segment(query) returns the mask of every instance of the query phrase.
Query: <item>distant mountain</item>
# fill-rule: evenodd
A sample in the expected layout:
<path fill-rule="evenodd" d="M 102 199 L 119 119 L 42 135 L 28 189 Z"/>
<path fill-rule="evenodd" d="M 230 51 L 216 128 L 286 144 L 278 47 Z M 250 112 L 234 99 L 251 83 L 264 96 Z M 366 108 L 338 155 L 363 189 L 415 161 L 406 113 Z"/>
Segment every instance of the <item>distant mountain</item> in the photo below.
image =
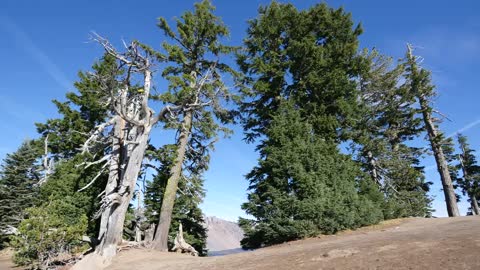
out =
<path fill-rule="evenodd" d="M 237 223 L 225 220 L 215 217 L 205 217 L 205 226 L 208 230 L 207 235 L 207 247 L 210 256 L 230 254 L 233 253 L 241 252 L 240 242 L 244 234 L 243 230 L 239 227 Z"/>

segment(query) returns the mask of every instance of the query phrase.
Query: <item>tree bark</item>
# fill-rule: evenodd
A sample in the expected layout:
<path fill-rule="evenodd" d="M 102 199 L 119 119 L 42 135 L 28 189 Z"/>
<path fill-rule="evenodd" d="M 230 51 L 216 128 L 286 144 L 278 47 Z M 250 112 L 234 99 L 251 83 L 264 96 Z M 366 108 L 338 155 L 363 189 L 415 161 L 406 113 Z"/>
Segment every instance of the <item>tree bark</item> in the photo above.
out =
<path fill-rule="evenodd" d="M 477 199 L 473 194 L 471 197 L 470 195 L 471 204 L 472 214 L 474 215 L 478 215 L 480 214 L 480 210 Z"/>
<path fill-rule="evenodd" d="M 437 130 L 434 124 L 431 113 L 431 109 L 425 97 L 420 96 L 419 101 L 423 116 L 423 118 L 427 131 L 432 150 L 433 151 L 437 166 L 437 169 L 440 175 L 441 179 L 446 202 L 447 210 L 449 217 L 455 217 L 460 215 L 457 204 L 456 197 L 448 167 L 444 153 L 439 140 L 439 135 Z"/>
<path fill-rule="evenodd" d="M 107 259 L 111 258 L 116 255 L 118 245 L 122 243 L 123 230 L 127 209 L 132 199 L 135 189 L 135 185 L 139 176 L 143 159 L 147 148 L 151 130 L 155 122 L 152 117 L 150 109 L 146 103 L 148 101 L 151 84 L 151 71 L 147 69 L 144 72 L 144 93 L 142 97 L 128 104 L 123 104 L 128 110 L 125 115 L 116 114 L 115 118 L 112 142 L 112 152 L 110 161 L 109 176 L 102 205 L 103 206 L 99 237 L 100 243 L 96 249 L 96 253 Z M 124 117 L 131 119 L 128 122 Z M 142 121 L 144 125 L 138 124 Z"/>
<path fill-rule="evenodd" d="M 182 167 L 191 130 L 192 122 L 192 113 L 191 110 L 185 112 L 182 127 L 178 141 L 178 147 L 176 151 L 176 156 L 175 161 L 170 171 L 170 176 L 168 180 L 163 199 L 160 214 L 159 224 L 158 224 L 153 243 L 153 248 L 162 251 L 168 251 L 168 236 L 171 223 L 173 209 L 179 182 L 182 171 Z"/>
<path fill-rule="evenodd" d="M 107 197 L 110 196 L 112 201 L 110 207 L 103 213 L 107 216 L 101 221 L 107 223 L 100 225 L 102 229 L 107 228 L 101 238 L 101 242 L 97 250 L 102 256 L 107 258 L 112 257 L 116 254 L 117 245 L 122 242 L 123 228 L 127 209 L 134 193 L 136 181 L 139 174 L 146 149 L 148 145 L 148 140 L 151 128 L 150 126 L 146 126 L 137 136 L 137 139 L 132 151 L 129 155 L 127 163 L 122 163 L 120 167 L 125 167 L 121 178 L 120 179 L 120 184 L 116 186 L 110 194 L 106 194 Z"/>

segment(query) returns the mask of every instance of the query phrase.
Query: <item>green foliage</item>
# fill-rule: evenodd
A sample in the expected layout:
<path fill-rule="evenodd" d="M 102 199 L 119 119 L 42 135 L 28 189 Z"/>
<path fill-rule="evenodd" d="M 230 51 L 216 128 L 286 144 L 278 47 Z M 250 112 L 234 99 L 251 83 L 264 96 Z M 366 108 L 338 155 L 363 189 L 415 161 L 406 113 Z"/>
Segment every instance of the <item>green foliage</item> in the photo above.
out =
<path fill-rule="evenodd" d="M 309 236 L 325 233 L 329 234 L 337 231 L 374 223 L 382 219 L 381 210 L 376 206 L 379 194 L 372 189 L 362 186 L 363 192 L 359 192 L 359 181 L 364 181 L 359 177 L 362 173 L 349 156 L 340 154 L 335 144 L 321 139 L 314 135 L 312 125 L 300 116 L 300 112 L 293 105 L 281 105 L 277 114 L 273 116 L 270 126 L 266 131 L 266 138 L 260 146 L 261 161 L 247 176 L 250 181 L 248 201 L 241 206 L 247 213 L 255 217 L 255 220 L 248 221 L 243 219 L 240 222 L 246 233 L 245 237 L 242 241 L 243 248 L 255 248 Z"/>
<path fill-rule="evenodd" d="M 82 146 L 95 126 L 105 121 L 109 108 L 105 106 L 106 92 L 101 90 L 105 87 L 115 87 L 116 83 L 112 78 L 121 73 L 117 66 L 114 57 L 107 54 L 92 66 L 93 73 L 79 72 L 79 79 L 74 85 L 78 92 L 70 92 L 66 94 L 67 102 L 53 101 L 62 117 L 55 119 L 50 119 L 45 123 L 36 123 L 38 131 L 44 137 L 48 136 L 48 143 L 49 157 L 57 162 L 53 174 L 49 176 L 48 181 L 41 187 L 41 199 L 43 203 L 51 198 L 60 199 L 67 195 L 75 199 L 75 204 L 88 218 L 88 235 L 95 237 L 99 227 L 99 220 L 94 220 L 93 217 L 99 206 L 98 196 L 104 189 L 108 176 L 106 172 L 101 173 L 102 163 L 87 167 L 81 164 L 90 161 L 95 161 L 95 157 L 80 154 Z M 77 192 L 95 178 L 100 173 L 99 177 L 89 188 L 81 192 Z"/>
<path fill-rule="evenodd" d="M 10 226 L 17 227 L 20 222 L 23 218 L 25 209 L 34 205 L 37 199 L 38 191 L 37 184 L 41 176 L 40 168 L 38 161 L 41 155 L 38 147 L 36 147 L 33 141 L 24 141 L 16 152 L 7 155 L 2 164 L 0 174 L 0 247 L 3 247 L 8 238 L 3 233 L 9 231 Z"/>
<path fill-rule="evenodd" d="M 189 176 L 184 175 L 179 184 L 172 215 L 172 223 L 170 227 L 169 238 L 169 248 L 173 247 L 173 241 L 178 230 L 180 222 L 183 227 L 185 241 L 190 244 L 202 255 L 206 255 L 206 230 L 203 226 L 204 221 L 203 214 L 199 206 L 202 201 L 205 194 L 203 187 L 203 179 L 197 174 L 192 174 Z M 170 168 L 174 159 L 176 147 L 175 145 L 165 145 L 152 155 L 160 164 L 153 179 L 147 183 L 144 204 L 145 202 L 145 214 L 149 224 L 158 224 L 160 211 L 164 193 L 170 173 Z M 189 159 L 184 163 L 189 163 Z"/>
<path fill-rule="evenodd" d="M 67 161 L 63 161 L 57 164 L 55 171 L 49 178 L 47 182 L 41 186 L 40 193 L 40 201 L 45 202 L 51 200 L 61 200 L 66 196 L 72 197 L 72 204 L 74 205 L 88 217 L 88 235 L 95 237 L 98 232 L 99 226 L 99 221 L 93 218 L 99 207 L 100 201 L 97 197 L 104 189 L 106 183 L 107 177 L 105 173 L 100 177 L 87 189 L 79 193 L 78 190 L 87 185 L 96 175 L 100 169 L 100 165 L 93 166 L 86 169 L 77 165 L 85 161 L 84 157 L 78 155 Z"/>
<path fill-rule="evenodd" d="M 421 149 L 406 145 L 408 141 L 419 137 L 422 131 L 421 120 L 418 116 L 418 110 L 415 106 L 415 96 L 409 93 L 409 84 L 402 83 L 405 70 L 403 63 L 393 66 L 391 59 L 381 55 L 376 51 L 368 52 L 364 51 L 362 55 L 370 67 L 362 73 L 359 84 L 361 100 L 360 107 L 362 112 L 353 133 L 358 160 L 364 169 L 381 188 L 385 196 L 385 201 L 382 205 L 385 219 L 412 216 L 427 216 L 431 214 L 430 204 L 431 200 L 427 194 L 430 183 L 424 181 L 423 168 L 419 166 L 419 159 L 422 153 Z"/>
<path fill-rule="evenodd" d="M 458 142 L 461 150 L 461 154 L 459 156 L 461 162 L 457 166 L 458 169 L 462 169 L 463 173 L 463 177 L 457 177 L 456 180 L 458 186 L 462 192 L 464 196 L 468 196 L 468 201 L 477 200 L 480 198 L 480 167 L 476 159 L 475 152 L 470 146 L 466 136 L 458 134 Z"/>
<path fill-rule="evenodd" d="M 229 76 L 235 78 L 238 74 L 227 64 L 221 60 L 237 49 L 223 44 L 223 39 L 229 35 L 229 31 L 220 18 L 213 14 L 215 9 L 209 1 L 205 0 L 195 4 L 194 12 L 188 11 L 183 13 L 181 17 L 176 20 L 176 29 L 174 30 L 169 26 L 165 18 L 159 18 L 158 27 L 164 32 L 165 36 L 173 40 L 172 44 L 165 41 L 162 45 L 167 59 L 167 67 L 163 70 L 162 75 L 169 83 L 168 92 L 152 97 L 186 112 L 190 110 L 193 114 L 192 127 L 193 135 L 197 140 L 197 144 L 203 148 L 207 147 L 208 142 L 222 132 L 228 136 L 231 132 L 225 125 L 233 122 L 233 112 L 225 106 L 233 99 L 237 98 L 225 84 L 223 78 Z M 166 127 L 180 130 L 182 126 L 182 119 L 168 119 Z"/>
<path fill-rule="evenodd" d="M 22 265 L 28 265 L 34 268 L 38 268 L 45 269 L 49 266 L 63 260 L 81 250 L 84 245 L 81 241 L 81 236 L 85 233 L 87 226 L 87 218 L 81 209 L 76 206 L 72 197 L 67 196 L 61 199 L 57 199 L 38 207 L 32 207 L 27 210 L 27 218 L 22 221 L 19 228 L 19 235 L 12 238 L 12 245 L 16 250 L 14 258 L 15 263 Z"/>
<path fill-rule="evenodd" d="M 106 91 L 98 91 L 103 87 L 115 87 L 115 80 L 101 80 L 98 78 L 112 78 L 121 71 L 118 70 L 115 60 L 112 56 L 106 54 L 103 58 L 92 66 L 94 76 L 85 72 L 79 72 L 79 81 L 73 84 L 79 93 L 69 92 L 66 94 L 67 102 L 62 102 L 55 100 L 53 101 L 62 117 L 55 119 L 50 119 L 45 123 L 36 123 L 38 132 L 44 137 L 48 135 L 49 151 L 56 159 L 65 158 L 70 158 L 77 154 L 80 148 L 87 138 L 87 134 L 97 125 L 103 122 L 107 116 L 108 108 L 104 104 Z"/>
<path fill-rule="evenodd" d="M 259 8 L 259 17 L 250 21 L 246 39 L 244 40 L 245 50 L 238 56 L 237 61 L 245 76 L 241 82 L 244 86 L 243 92 L 247 102 L 242 104 L 242 109 L 247 140 L 252 141 L 262 135 L 271 120 L 271 112 L 275 111 L 283 98 L 291 99 L 301 108 L 302 116 L 308 118 L 312 125 L 316 134 L 328 139 L 345 138 L 347 130 L 355 113 L 357 105 L 356 83 L 353 78 L 357 76 L 363 65 L 361 58 L 357 56 L 358 38 L 362 31 L 359 25 L 354 27 L 351 16 L 342 9 L 337 10 L 330 8 L 324 3 L 316 5 L 307 10 L 299 11 L 292 5 L 273 2 L 268 6 Z"/>

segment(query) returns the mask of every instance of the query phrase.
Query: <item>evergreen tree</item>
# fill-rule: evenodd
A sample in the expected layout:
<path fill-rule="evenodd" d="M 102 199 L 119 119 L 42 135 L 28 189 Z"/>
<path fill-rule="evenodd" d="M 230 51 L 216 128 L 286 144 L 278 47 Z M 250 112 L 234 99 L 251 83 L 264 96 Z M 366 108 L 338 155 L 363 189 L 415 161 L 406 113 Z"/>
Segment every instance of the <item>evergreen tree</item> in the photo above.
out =
<path fill-rule="evenodd" d="M 234 52 L 236 48 L 222 44 L 222 38 L 228 36 L 228 30 L 219 17 L 213 14 L 214 8 L 210 2 L 206 0 L 195 4 L 194 12 L 185 12 L 176 22 L 176 31 L 172 30 L 164 18 L 160 18 L 158 26 L 168 38 L 174 40 L 174 44 L 163 43 L 163 48 L 166 52 L 169 66 L 165 68 L 162 75 L 169 81 L 169 91 L 158 98 L 172 107 L 173 117 L 166 122 L 166 128 L 173 128 L 177 130 L 176 147 L 175 159 L 170 168 L 170 175 L 165 188 L 159 222 L 155 235 L 155 248 L 161 250 L 167 250 L 167 240 L 178 187 L 184 170 L 183 166 L 186 160 L 195 164 L 190 169 L 204 170 L 208 163 L 209 159 L 207 148 L 212 147 L 219 133 L 223 132 L 227 134 L 231 131 L 225 128 L 225 124 L 231 123 L 233 119 L 231 111 L 224 107 L 233 97 L 221 76 L 236 76 L 236 72 L 219 58 Z"/>
<path fill-rule="evenodd" d="M 38 163 L 40 156 L 39 149 L 32 140 L 26 140 L 19 148 L 16 152 L 7 155 L 1 166 L 0 175 L 0 247 L 8 240 L 6 234 L 12 230 L 12 228 L 17 228 L 19 224 L 25 215 L 25 209 L 34 205 L 37 199 L 38 191 L 37 184 L 41 176 L 40 167 Z"/>
<path fill-rule="evenodd" d="M 103 82 L 97 78 L 111 77 L 115 74 L 121 73 L 117 66 L 114 58 L 108 54 L 104 54 L 106 55 L 92 66 L 92 72 L 78 72 L 79 80 L 73 84 L 78 92 L 68 92 L 66 95 L 67 101 L 61 102 L 57 100 L 53 100 L 61 117 L 54 119 L 50 119 L 45 123 L 36 123 L 38 132 L 45 138 L 48 134 L 48 150 L 55 160 L 68 159 L 81 152 L 81 147 L 88 138 L 88 133 L 97 125 L 103 122 L 107 116 L 108 110 L 104 105 L 105 101 L 108 97 L 105 93 L 99 90 L 107 84 L 110 87 L 114 87 L 115 81 L 111 80 Z"/>
<path fill-rule="evenodd" d="M 262 135 L 271 120 L 271 111 L 275 111 L 283 97 L 291 99 L 301 108 L 302 116 L 307 117 L 312 123 L 315 133 L 327 139 L 334 140 L 345 139 L 353 118 L 357 111 L 357 92 L 355 79 L 365 65 L 363 59 L 357 55 L 358 37 L 362 31 L 360 26 L 354 26 L 350 15 L 342 9 L 334 10 L 324 3 L 316 5 L 307 10 L 299 11 L 292 5 L 273 2 L 268 6 L 261 7 L 257 18 L 249 21 L 249 26 L 244 44 L 245 49 L 238 57 L 237 61 L 245 76 L 242 81 L 244 87 L 243 92 L 247 100 L 242 106 L 247 141 L 252 141 Z"/>
<path fill-rule="evenodd" d="M 334 233 L 340 230 L 358 227 L 364 225 L 375 223 L 382 219 L 382 215 L 378 199 L 382 197 L 374 186 L 363 184 L 360 193 L 358 192 L 360 185 L 358 181 L 372 181 L 368 178 L 361 178 L 362 174 L 358 167 L 351 161 L 351 157 L 341 154 L 334 143 L 321 139 L 314 135 L 312 125 L 300 116 L 300 112 L 292 104 L 279 105 L 279 110 L 273 118 L 266 132 L 266 138 L 259 146 L 261 158 L 260 163 L 246 176 L 250 180 L 248 202 L 241 205 L 247 214 L 254 216 L 254 220 L 241 219 L 240 223 L 246 234 L 241 243 L 244 248 L 255 248 L 323 233 Z"/>
<path fill-rule="evenodd" d="M 174 245 L 173 241 L 178 229 L 179 224 L 182 223 L 185 240 L 195 248 L 201 256 L 206 254 L 206 230 L 203 224 L 204 222 L 203 214 L 199 206 L 202 201 L 205 194 L 203 187 L 203 180 L 200 175 L 194 174 L 186 175 L 184 174 L 179 184 L 175 200 L 175 203 L 172 214 L 172 221 L 169 232 L 168 245 L 170 250 Z M 145 214 L 147 218 L 148 224 L 158 224 L 161 207 L 166 186 L 168 181 L 170 169 L 173 163 L 176 150 L 176 145 L 165 145 L 154 154 L 155 158 L 160 164 L 153 179 L 147 183 L 145 198 Z"/>
<path fill-rule="evenodd" d="M 463 178 L 458 178 L 457 181 L 459 187 L 462 191 L 463 195 L 467 197 L 471 205 L 471 211 L 473 215 L 479 215 L 480 210 L 478 203 L 478 199 L 480 196 L 480 167 L 477 163 L 475 155 L 475 150 L 471 149 L 466 136 L 458 134 L 458 142 L 461 150 L 461 154 L 459 155 L 460 165 L 463 174 Z"/>
<path fill-rule="evenodd" d="M 93 237 L 97 236 L 99 221 L 94 216 L 99 207 L 98 195 L 104 190 L 108 175 L 102 169 L 102 164 L 96 164 L 86 167 L 85 160 L 95 162 L 95 157 L 81 155 L 81 147 L 88 138 L 88 133 L 96 126 L 102 123 L 107 116 L 108 111 L 104 104 L 107 97 L 100 89 L 107 84 L 112 88 L 116 82 L 112 80 L 104 81 L 97 80 L 101 77 L 111 78 L 114 74 L 121 73 L 113 57 L 106 53 L 102 59 L 92 65 L 92 72 L 78 72 L 79 80 L 74 85 L 78 92 L 70 92 L 66 94 L 67 101 L 63 102 L 53 100 L 61 116 L 55 119 L 50 119 L 45 123 L 36 123 L 38 131 L 44 138 L 48 138 L 48 145 L 49 157 L 57 162 L 52 174 L 41 187 L 41 197 L 42 201 L 62 198 L 67 195 L 75 199 L 75 205 L 84 211 L 88 218 L 88 234 Z M 92 179 L 96 179 L 84 190 L 78 193 L 90 183 Z"/>
<path fill-rule="evenodd" d="M 26 209 L 27 217 L 20 223 L 19 230 L 19 234 L 12 237 L 12 246 L 17 250 L 13 258 L 15 262 L 20 265 L 27 265 L 31 269 L 48 269 L 66 263 L 61 260 L 67 260 L 73 258 L 76 254 L 85 250 L 85 243 L 80 240 L 85 233 L 87 225 L 87 218 L 80 207 L 76 206 L 73 198 L 69 196 L 44 202 L 41 206 L 33 207 Z"/>
<path fill-rule="evenodd" d="M 445 139 L 443 133 L 438 128 L 438 120 L 432 116 L 435 111 L 431 104 L 433 98 L 436 94 L 435 88 L 431 81 L 431 75 L 429 71 L 420 67 L 418 63 L 418 57 L 414 55 L 412 47 L 408 43 L 406 57 L 404 60 L 406 67 L 406 73 L 405 77 L 408 88 L 409 94 L 417 99 L 424 124 L 431 147 L 437 166 L 438 171 L 440 175 L 446 203 L 448 215 L 451 217 L 459 216 L 459 212 L 456 199 L 456 196 L 445 155 L 443 151 L 442 145 Z"/>
<path fill-rule="evenodd" d="M 383 191 L 385 195 L 385 203 L 383 207 L 385 218 L 393 218 L 411 216 L 429 216 L 431 211 L 430 206 L 431 199 L 427 196 L 430 183 L 424 181 L 423 168 L 419 166 L 419 159 L 422 153 L 421 149 L 406 145 L 408 141 L 418 137 L 422 133 L 421 119 L 416 116 L 417 110 L 414 106 L 415 100 L 413 96 L 406 94 L 409 87 L 401 82 L 405 67 L 401 64 L 392 67 L 391 59 L 381 55 L 376 50 L 369 53 L 365 51 L 363 55 L 370 68 L 361 73 L 359 84 L 361 101 L 360 108 L 362 112 L 353 132 L 354 144 L 357 154 L 357 159 L 365 170 Z"/>

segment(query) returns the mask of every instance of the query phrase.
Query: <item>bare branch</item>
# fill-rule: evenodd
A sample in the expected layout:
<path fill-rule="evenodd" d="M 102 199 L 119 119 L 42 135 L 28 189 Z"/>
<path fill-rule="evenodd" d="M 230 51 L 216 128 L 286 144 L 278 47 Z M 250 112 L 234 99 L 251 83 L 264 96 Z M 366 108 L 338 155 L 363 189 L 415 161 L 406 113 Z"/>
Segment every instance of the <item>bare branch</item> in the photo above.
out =
<path fill-rule="evenodd" d="M 104 166 L 92 180 L 85 186 L 77 191 L 78 192 L 80 192 L 86 189 L 92 185 L 93 185 L 93 184 L 102 174 L 105 170 L 105 166 L 106 168 L 105 164 Z"/>
<path fill-rule="evenodd" d="M 83 154 L 85 153 L 89 153 L 90 144 L 93 142 L 99 141 L 98 139 L 103 131 L 109 126 L 113 125 L 115 122 L 115 118 L 111 118 L 110 120 L 95 127 L 94 131 L 91 136 L 87 139 L 81 149 Z"/>

